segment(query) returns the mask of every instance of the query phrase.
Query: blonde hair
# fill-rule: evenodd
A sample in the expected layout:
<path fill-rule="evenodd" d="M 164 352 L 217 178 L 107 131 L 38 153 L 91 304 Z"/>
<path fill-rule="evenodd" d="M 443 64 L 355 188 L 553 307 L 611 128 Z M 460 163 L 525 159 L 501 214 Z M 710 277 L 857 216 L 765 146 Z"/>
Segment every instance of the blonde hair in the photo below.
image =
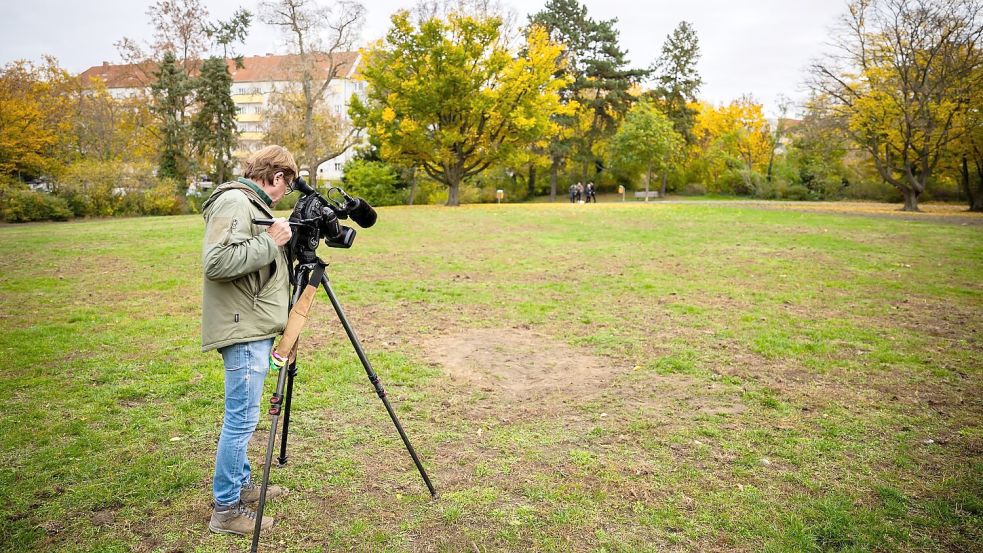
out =
<path fill-rule="evenodd" d="M 285 180 L 289 184 L 298 174 L 298 169 L 293 156 L 286 148 L 278 145 L 271 145 L 263 148 L 249 156 L 245 163 L 244 177 L 256 181 L 263 181 L 267 183 L 272 183 L 275 173 L 283 171 Z"/>

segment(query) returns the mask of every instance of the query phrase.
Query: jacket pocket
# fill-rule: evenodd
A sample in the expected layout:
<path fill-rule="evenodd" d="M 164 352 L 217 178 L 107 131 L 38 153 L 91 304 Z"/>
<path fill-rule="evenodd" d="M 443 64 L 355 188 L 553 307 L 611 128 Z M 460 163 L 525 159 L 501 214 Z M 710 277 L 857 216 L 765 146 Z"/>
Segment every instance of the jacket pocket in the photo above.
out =
<path fill-rule="evenodd" d="M 257 294 L 258 297 L 264 297 L 275 291 L 278 287 L 279 282 L 282 286 L 282 281 L 285 280 L 281 272 L 285 270 L 285 262 L 279 252 L 273 262 L 274 269 L 270 277 Z"/>

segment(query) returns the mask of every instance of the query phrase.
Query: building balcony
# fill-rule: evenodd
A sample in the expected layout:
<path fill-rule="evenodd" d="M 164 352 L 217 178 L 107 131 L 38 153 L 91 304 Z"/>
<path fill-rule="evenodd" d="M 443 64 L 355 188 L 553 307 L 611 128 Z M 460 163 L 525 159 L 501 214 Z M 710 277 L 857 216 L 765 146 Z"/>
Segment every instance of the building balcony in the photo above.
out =
<path fill-rule="evenodd" d="M 263 114 L 259 113 L 238 113 L 236 116 L 236 121 L 241 122 L 261 122 L 263 119 Z"/>
<path fill-rule="evenodd" d="M 233 102 L 237 104 L 248 104 L 263 103 L 264 98 L 264 94 L 236 94 L 232 96 Z"/>
<path fill-rule="evenodd" d="M 239 141 L 258 141 L 264 139 L 264 133 L 256 131 L 244 131 L 239 134 Z"/>

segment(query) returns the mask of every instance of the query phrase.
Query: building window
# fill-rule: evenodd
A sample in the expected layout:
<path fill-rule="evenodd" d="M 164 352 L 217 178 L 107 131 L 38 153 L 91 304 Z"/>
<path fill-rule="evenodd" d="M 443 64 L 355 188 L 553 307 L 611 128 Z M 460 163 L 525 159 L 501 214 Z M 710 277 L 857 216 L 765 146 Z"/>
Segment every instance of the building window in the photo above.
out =
<path fill-rule="evenodd" d="M 342 169 L 342 165 L 340 162 L 336 162 L 335 164 L 334 162 L 334 167 L 335 171 L 339 171 L 339 173 Z"/>

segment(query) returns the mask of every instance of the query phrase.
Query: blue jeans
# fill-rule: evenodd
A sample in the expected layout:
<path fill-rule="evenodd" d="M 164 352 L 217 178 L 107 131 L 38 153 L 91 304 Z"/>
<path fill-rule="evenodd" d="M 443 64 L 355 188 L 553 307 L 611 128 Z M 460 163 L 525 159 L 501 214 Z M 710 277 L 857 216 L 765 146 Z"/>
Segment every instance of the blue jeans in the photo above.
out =
<path fill-rule="evenodd" d="M 241 487 L 249 482 L 251 473 L 247 455 L 248 443 L 258 423 L 264 380 L 269 368 L 269 358 L 273 343 L 273 338 L 230 345 L 219 350 L 223 357 L 225 369 L 225 408 L 223 424 L 217 448 L 215 472 L 213 482 L 213 492 L 216 508 L 238 503 Z"/>

